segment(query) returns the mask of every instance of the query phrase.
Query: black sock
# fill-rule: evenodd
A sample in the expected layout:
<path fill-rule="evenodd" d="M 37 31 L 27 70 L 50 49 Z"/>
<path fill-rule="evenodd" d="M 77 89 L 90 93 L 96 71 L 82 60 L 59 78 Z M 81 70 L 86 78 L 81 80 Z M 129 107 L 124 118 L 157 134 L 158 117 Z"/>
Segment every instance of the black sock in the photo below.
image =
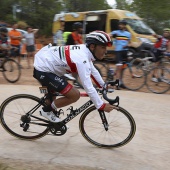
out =
<path fill-rule="evenodd" d="M 44 112 L 49 112 L 53 110 L 54 109 L 50 106 L 52 105 L 47 105 L 49 106 L 45 106 L 42 108 Z"/>

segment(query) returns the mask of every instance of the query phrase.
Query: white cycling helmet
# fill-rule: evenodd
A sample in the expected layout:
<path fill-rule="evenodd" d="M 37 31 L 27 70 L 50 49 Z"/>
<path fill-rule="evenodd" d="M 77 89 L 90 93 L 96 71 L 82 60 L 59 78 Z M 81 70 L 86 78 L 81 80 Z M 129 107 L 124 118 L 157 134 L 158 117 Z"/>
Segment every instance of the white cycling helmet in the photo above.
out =
<path fill-rule="evenodd" d="M 86 35 L 86 39 L 85 41 L 88 47 L 90 44 L 102 45 L 105 45 L 109 47 L 113 46 L 112 45 L 112 42 L 110 36 L 106 33 L 102 31 L 94 31 Z"/>

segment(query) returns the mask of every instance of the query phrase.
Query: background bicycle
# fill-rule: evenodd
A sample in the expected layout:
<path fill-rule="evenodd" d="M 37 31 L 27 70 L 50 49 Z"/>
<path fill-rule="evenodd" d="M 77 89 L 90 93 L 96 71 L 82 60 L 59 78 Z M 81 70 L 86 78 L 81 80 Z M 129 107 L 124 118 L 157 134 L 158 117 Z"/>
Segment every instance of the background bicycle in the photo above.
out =
<path fill-rule="evenodd" d="M 2 72 L 3 76 L 9 83 L 13 83 L 17 82 L 20 78 L 21 74 L 21 68 L 20 68 L 18 63 L 13 59 L 8 56 L 9 55 L 5 55 L 2 53 L 0 53 L 0 71 Z"/>
<path fill-rule="evenodd" d="M 130 64 L 133 69 L 134 70 L 135 70 L 136 77 L 131 77 L 128 69 L 125 69 L 123 73 L 123 82 L 127 89 L 132 90 L 138 90 L 144 86 L 145 84 L 149 90 L 154 93 L 161 94 L 167 92 L 169 89 L 169 83 L 168 83 L 170 79 L 169 65 L 169 61 L 167 59 L 165 60 L 164 56 L 160 56 L 161 58 L 160 62 L 158 66 L 155 66 L 154 59 L 154 54 L 150 51 L 146 50 L 142 50 L 144 51 L 140 51 L 143 53 L 142 57 L 137 57 L 133 60 L 132 60 Z M 152 77 L 153 77 L 154 73 L 157 73 L 157 75 L 156 75 L 159 81 L 155 82 Z M 163 74 L 165 78 L 166 76 L 166 82 L 164 77 L 162 80 L 163 76 Z M 125 77 L 125 73 L 126 75 L 126 80 Z"/>
<path fill-rule="evenodd" d="M 40 88 L 45 93 L 44 97 L 40 98 L 32 95 L 26 94 L 20 94 L 12 96 L 6 99 L 2 104 L 0 108 L 0 120 L 2 125 L 7 131 L 7 132 L 16 137 L 22 139 L 30 140 L 37 139 L 43 137 L 48 134 L 52 134 L 55 136 L 60 136 L 65 134 L 67 130 L 66 124 L 82 112 L 84 113 L 80 116 L 79 124 L 80 132 L 85 139 L 92 144 L 99 147 L 109 148 L 113 148 L 120 147 L 126 144 L 131 141 L 135 134 L 136 129 L 136 125 L 134 120 L 130 113 L 124 109 L 119 106 L 119 96 L 114 99 L 109 99 L 107 96 L 107 84 L 105 84 L 104 90 L 98 90 L 99 93 L 102 93 L 103 97 L 111 104 L 117 104 L 118 110 L 115 109 L 109 113 L 105 113 L 104 111 L 98 111 L 93 104 L 91 100 L 88 101 L 80 107 L 75 109 L 72 106 L 69 108 L 70 112 L 67 116 L 63 118 L 61 122 L 57 123 L 52 123 L 47 120 L 42 118 L 39 113 L 40 108 L 48 103 L 47 102 L 53 97 L 59 95 L 58 93 L 51 93 L 49 90 L 47 95 L 47 88 Z M 59 116 L 63 115 L 63 110 L 61 109 L 54 113 Z M 119 83 L 116 81 L 114 82 L 108 82 L 112 85 L 116 85 Z M 81 96 L 83 97 L 87 97 L 87 93 L 82 93 Z"/>

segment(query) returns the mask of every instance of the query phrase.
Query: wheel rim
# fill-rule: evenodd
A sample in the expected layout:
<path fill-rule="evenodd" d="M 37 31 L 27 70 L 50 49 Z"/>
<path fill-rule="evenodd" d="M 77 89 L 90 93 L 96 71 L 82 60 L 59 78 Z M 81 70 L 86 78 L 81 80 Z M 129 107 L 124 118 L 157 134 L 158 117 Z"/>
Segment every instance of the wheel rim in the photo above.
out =
<path fill-rule="evenodd" d="M 123 73 L 122 80 L 125 87 L 130 90 L 137 90 L 143 87 L 145 83 L 145 74 L 143 70 L 142 71 L 141 67 L 133 66 L 129 67 L 127 67 L 127 68 L 123 70 Z"/>
<path fill-rule="evenodd" d="M 154 93 L 161 94 L 167 92 L 170 88 L 170 73 L 168 69 L 159 67 L 157 68 L 152 69 L 148 75 L 147 76 L 147 86 L 150 91 Z M 153 76 L 155 73 L 155 79 L 156 77 L 155 81 L 154 82 Z M 158 81 L 156 81 L 157 78 Z M 163 72 L 163 77 L 162 75 Z"/>

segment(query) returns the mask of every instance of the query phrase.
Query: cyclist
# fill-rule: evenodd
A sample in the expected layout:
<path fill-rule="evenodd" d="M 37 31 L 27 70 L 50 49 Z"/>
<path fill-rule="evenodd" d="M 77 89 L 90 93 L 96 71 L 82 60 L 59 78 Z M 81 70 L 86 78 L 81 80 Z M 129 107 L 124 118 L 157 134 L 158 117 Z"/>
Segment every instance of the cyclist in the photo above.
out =
<path fill-rule="evenodd" d="M 127 54 L 128 46 L 130 42 L 131 38 L 131 35 L 126 29 L 127 22 L 124 20 L 120 20 L 119 23 L 119 30 L 112 31 L 110 34 L 111 37 L 114 38 L 115 38 L 114 43 L 116 55 L 116 78 L 119 79 L 120 87 L 125 88 L 122 82 L 122 76 L 121 78 L 122 68 L 123 62 L 127 60 Z"/>
<path fill-rule="evenodd" d="M 170 52 L 170 46 L 169 48 L 170 44 L 169 46 L 170 42 L 170 29 L 168 28 L 166 28 L 162 31 L 164 31 L 163 34 L 163 36 L 155 35 L 153 35 L 157 38 L 157 42 L 154 44 L 154 48 L 152 50 L 155 56 L 154 63 L 155 61 L 155 66 L 158 66 L 160 62 L 161 58 L 161 56 L 165 54 Z M 158 79 L 156 77 L 156 72 L 153 72 L 152 78 L 151 80 L 155 82 L 158 82 Z M 163 78 L 163 74 L 162 72 L 162 76 Z"/>
<path fill-rule="evenodd" d="M 94 31 L 88 34 L 87 33 L 85 44 L 65 46 L 56 46 L 48 45 L 44 47 L 38 52 L 37 52 L 35 56 L 34 67 L 34 76 L 42 85 L 47 86 L 51 89 L 55 91 L 59 92 L 65 96 L 57 99 L 54 99 L 51 105 L 42 108 L 40 112 L 41 115 L 53 122 L 58 122 L 61 120 L 52 112 L 57 109 L 68 105 L 77 101 L 80 97 L 79 91 L 66 81 L 62 76 L 67 73 L 73 72 L 77 72 L 81 80 L 83 86 L 85 90 L 94 104 L 96 108 L 104 111 L 109 112 L 115 108 L 115 106 L 113 106 L 108 103 L 104 103 L 101 99 L 96 90 L 93 86 L 91 80 L 90 75 L 96 81 L 98 86 L 101 87 L 105 84 L 99 73 L 93 65 L 92 61 L 96 59 L 102 60 L 106 52 L 106 47 L 112 45 L 109 35 L 102 31 Z"/>
<path fill-rule="evenodd" d="M 18 24 L 13 24 L 12 28 L 14 28 L 10 31 L 9 31 L 8 35 L 10 38 L 10 45 L 12 46 L 11 51 L 11 57 L 17 57 L 18 61 L 19 64 L 22 69 L 22 66 L 20 64 L 21 60 L 20 51 L 21 45 L 21 41 L 23 37 L 21 32 L 17 30 L 18 26 Z"/>
<path fill-rule="evenodd" d="M 6 27 L 0 27 L 0 54 L 3 58 L 6 54 L 7 56 L 11 48 L 10 44 L 8 42 L 8 31 Z"/>
<path fill-rule="evenodd" d="M 72 27 L 73 31 L 70 35 L 69 33 L 67 40 L 66 45 L 71 45 L 82 44 L 83 43 L 81 34 L 82 34 L 83 27 L 82 23 L 79 22 L 75 22 Z"/>
<path fill-rule="evenodd" d="M 82 38 L 82 34 L 81 36 L 82 32 L 83 26 L 81 22 L 75 22 L 72 27 L 73 31 L 70 35 L 69 33 L 66 43 L 66 45 L 74 45 L 81 44 L 83 43 Z M 75 81 L 73 83 L 75 87 L 79 87 L 78 83 Z"/>

